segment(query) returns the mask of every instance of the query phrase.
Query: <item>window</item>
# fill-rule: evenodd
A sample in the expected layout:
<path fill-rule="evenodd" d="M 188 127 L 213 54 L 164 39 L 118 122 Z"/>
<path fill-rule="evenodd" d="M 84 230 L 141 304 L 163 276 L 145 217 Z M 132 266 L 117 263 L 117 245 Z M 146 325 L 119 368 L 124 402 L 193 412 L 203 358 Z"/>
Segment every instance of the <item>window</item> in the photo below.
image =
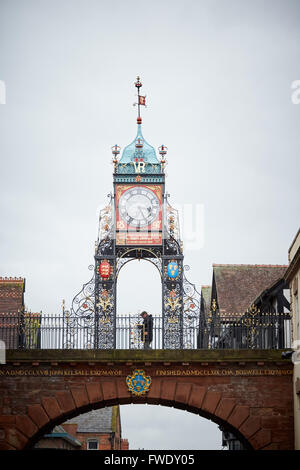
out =
<path fill-rule="evenodd" d="M 87 442 L 87 450 L 98 450 L 98 440 L 96 439 L 89 439 Z"/>

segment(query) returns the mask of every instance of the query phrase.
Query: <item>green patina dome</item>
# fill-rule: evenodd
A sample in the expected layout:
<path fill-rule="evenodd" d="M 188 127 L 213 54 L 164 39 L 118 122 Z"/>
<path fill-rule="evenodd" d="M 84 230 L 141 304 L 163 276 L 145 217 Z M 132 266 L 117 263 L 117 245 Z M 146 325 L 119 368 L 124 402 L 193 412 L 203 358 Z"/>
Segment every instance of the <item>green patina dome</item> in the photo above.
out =
<path fill-rule="evenodd" d="M 144 163 L 161 164 L 157 157 L 154 147 L 147 143 L 142 134 L 141 124 L 138 124 L 137 134 L 134 140 L 130 144 L 125 147 L 123 151 L 122 156 L 119 162 L 121 164 L 129 163 L 135 161 L 135 158 L 143 158 Z M 136 147 L 136 144 L 141 145 L 140 148 Z"/>

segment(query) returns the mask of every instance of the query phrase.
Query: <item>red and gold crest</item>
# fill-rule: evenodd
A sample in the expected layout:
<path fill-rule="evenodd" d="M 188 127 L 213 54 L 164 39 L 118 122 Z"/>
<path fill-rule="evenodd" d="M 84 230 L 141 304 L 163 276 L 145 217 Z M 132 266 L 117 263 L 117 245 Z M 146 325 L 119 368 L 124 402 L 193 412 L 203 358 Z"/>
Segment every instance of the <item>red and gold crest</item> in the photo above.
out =
<path fill-rule="evenodd" d="M 100 276 L 104 279 L 108 279 L 110 277 L 111 271 L 111 267 L 110 263 L 106 260 L 102 261 L 98 268 L 98 272 Z"/>

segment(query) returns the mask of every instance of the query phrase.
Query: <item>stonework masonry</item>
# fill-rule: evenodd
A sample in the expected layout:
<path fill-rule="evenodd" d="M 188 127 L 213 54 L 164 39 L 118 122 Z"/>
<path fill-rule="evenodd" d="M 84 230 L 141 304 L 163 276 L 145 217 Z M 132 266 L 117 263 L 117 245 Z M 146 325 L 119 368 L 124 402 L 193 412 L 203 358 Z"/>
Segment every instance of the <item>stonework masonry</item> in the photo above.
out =
<path fill-rule="evenodd" d="M 81 413 L 107 406 L 135 403 L 145 403 L 169 406 L 193 412 L 224 426 L 236 435 L 249 449 L 284 450 L 294 448 L 293 421 L 293 366 L 290 360 L 281 360 L 281 351 L 186 350 L 182 351 L 71 351 L 42 350 L 38 351 L 7 351 L 7 363 L 0 366 L 0 450 L 30 449 L 39 438 L 55 426 Z M 137 397 L 131 394 L 127 388 L 126 379 L 137 368 L 142 369 L 153 379 L 147 396 Z"/>

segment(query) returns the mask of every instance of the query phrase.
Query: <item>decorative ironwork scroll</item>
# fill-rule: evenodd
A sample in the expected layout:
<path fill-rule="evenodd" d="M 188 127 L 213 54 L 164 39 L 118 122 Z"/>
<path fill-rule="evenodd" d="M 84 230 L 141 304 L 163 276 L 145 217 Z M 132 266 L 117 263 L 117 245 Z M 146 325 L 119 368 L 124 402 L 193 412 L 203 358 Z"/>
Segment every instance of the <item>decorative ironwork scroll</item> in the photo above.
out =
<path fill-rule="evenodd" d="M 183 283 L 183 300 L 184 304 L 183 319 L 183 349 L 189 349 L 194 348 L 197 343 L 197 338 L 195 338 L 196 332 L 199 332 L 200 322 L 201 295 L 198 291 L 195 285 L 188 281 L 185 275 L 185 273 L 191 268 L 187 265 L 184 266 Z"/>
<path fill-rule="evenodd" d="M 160 248 L 153 248 L 147 247 L 139 248 L 135 248 L 129 247 L 131 248 L 118 248 L 116 255 L 116 277 L 118 277 L 120 271 L 124 265 L 131 261 L 136 260 L 140 260 L 142 259 L 152 263 L 158 270 L 161 276 L 162 270 L 162 265 L 161 252 Z"/>
<path fill-rule="evenodd" d="M 130 322 L 130 349 L 139 349 L 143 348 L 144 345 L 143 340 L 143 325 L 140 321 L 140 319 L 132 319 Z"/>
<path fill-rule="evenodd" d="M 181 240 L 180 235 L 180 231 L 179 214 L 177 210 L 171 206 L 168 200 L 168 194 L 165 198 L 164 211 L 164 225 L 165 231 L 164 238 L 170 243 L 175 243 L 177 246 L 176 251 L 182 252 Z"/>
<path fill-rule="evenodd" d="M 94 308 L 95 298 L 95 280 L 94 276 L 85 284 L 83 286 L 81 290 L 73 299 L 70 310 L 65 310 L 64 303 L 63 304 L 64 339 L 64 348 L 75 348 L 79 345 L 83 348 L 95 348 L 95 342 L 94 334 L 95 328 L 95 312 Z M 90 264 L 89 269 L 94 271 L 94 266 Z"/>
<path fill-rule="evenodd" d="M 94 271 L 92 278 L 84 285 L 79 293 L 74 297 L 71 307 L 69 311 L 63 308 L 65 348 L 73 348 L 78 345 L 83 348 L 106 349 L 113 349 L 115 346 L 115 253 L 114 226 L 113 197 L 109 195 L 109 201 L 105 208 L 100 211 L 99 222 L 99 230 L 95 250 L 95 265 L 89 267 L 89 269 Z"/>

